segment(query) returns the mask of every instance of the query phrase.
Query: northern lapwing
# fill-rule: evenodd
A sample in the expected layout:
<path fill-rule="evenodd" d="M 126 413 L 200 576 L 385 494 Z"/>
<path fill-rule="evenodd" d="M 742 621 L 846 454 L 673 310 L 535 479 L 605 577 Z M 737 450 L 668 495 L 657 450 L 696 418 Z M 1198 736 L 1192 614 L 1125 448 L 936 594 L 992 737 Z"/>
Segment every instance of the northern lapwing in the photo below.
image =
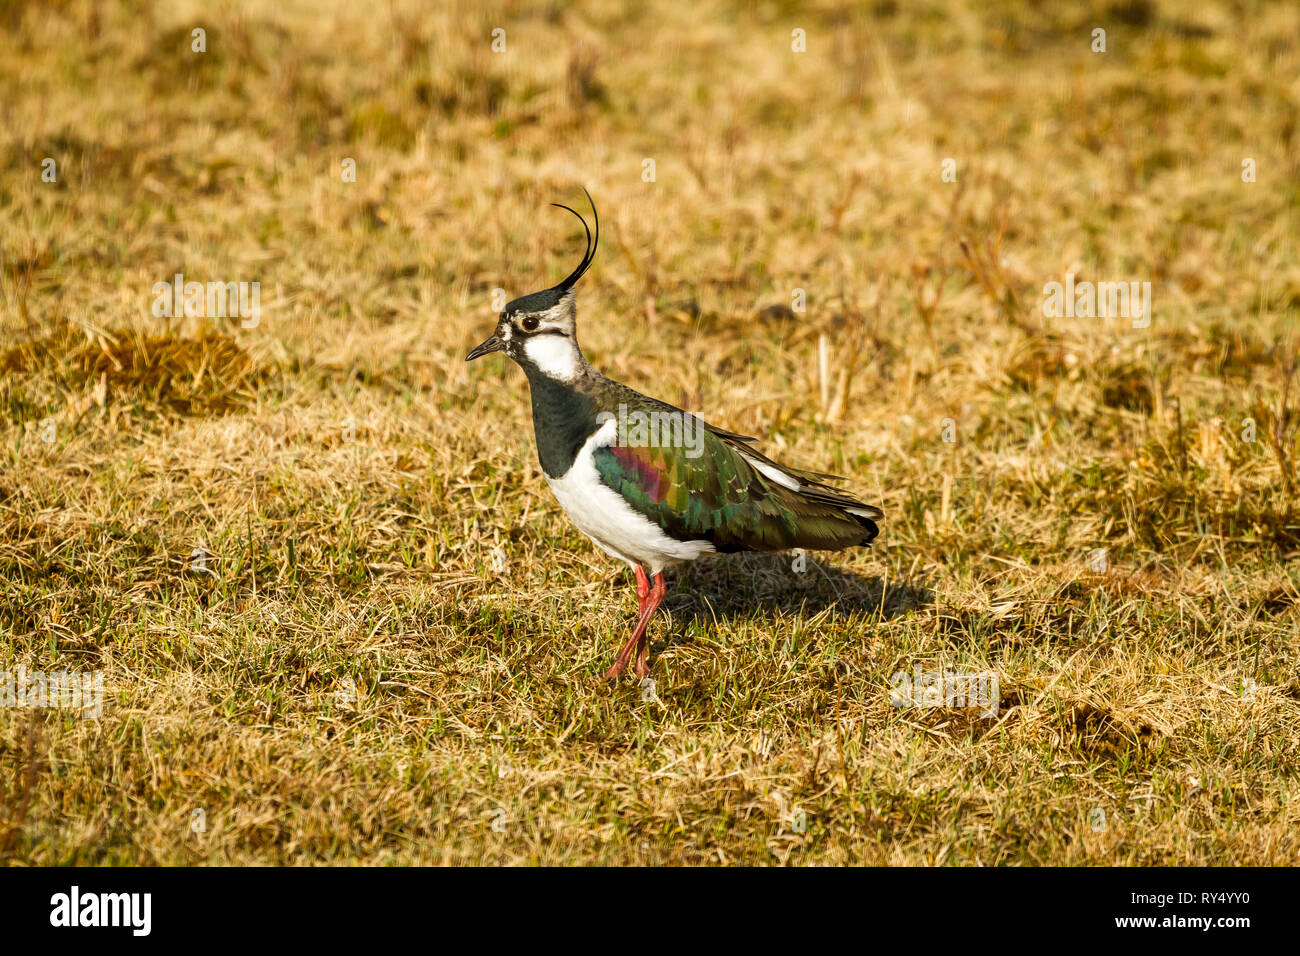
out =
<path fill-rule="evenodd" d="M 884 512 L 824 484 L 835 477 L 781 465 L 759 452 L 750 438 L 717 428 L 670 404 L 650 398 L 600 374 L 585 359 L 577 343 L 574 286 L 592 264 L 599 240 L 599 219 L 589 193 L 596 230 L 595 237 L 582 216 L 568 206 L 553 204 L 574 214 L 583 223 L 588 247 L 580 264 L 559 285 L 512 300 L 500 314 L 493 335 L 468 353 L 466 361 L 502 351 L 521 367 L 529 382 L 538 455 L 547 483 L 574 524 L 601 549 L 632 566 L 640 610 L 632 632 L 604 678 L 618 677 L 636 649 L 635 674 L 643 679 L 648 672 L 647 624 L 665 597 L 664 568 L 717 552 L 843 549 L 872 542 Z"/>

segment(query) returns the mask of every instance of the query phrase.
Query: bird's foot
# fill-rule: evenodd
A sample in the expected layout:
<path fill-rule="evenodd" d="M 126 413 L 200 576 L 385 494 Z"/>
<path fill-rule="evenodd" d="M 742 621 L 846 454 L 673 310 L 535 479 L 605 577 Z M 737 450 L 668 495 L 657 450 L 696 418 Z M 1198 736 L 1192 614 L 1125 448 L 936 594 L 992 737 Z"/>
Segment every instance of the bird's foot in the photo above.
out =
<path fill-rule="evenodd" d="M 632 653 L 642 636 L 638 631 L 634 631 L 633 635 L 624 645 L 614 663 L 602 676 L 601 681 L 609 681 L 617 678 L 623 673 L 632 657 Z M 640 667 L 639 659 L 636 667 Z"/>

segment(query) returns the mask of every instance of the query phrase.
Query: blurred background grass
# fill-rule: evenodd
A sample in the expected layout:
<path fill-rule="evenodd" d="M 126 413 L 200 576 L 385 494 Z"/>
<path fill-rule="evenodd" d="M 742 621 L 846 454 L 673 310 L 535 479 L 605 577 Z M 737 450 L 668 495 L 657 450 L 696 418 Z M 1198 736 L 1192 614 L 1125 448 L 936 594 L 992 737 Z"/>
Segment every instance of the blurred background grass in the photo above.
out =
<path fill-rule="evenodd" d="M 1296 131 L 1300 10 L 1263 3 L 900 4 L 664 2 L 640 5 L 31 3 L 0 3 L 0 292 L 0 668 L 104 670 L 110 694 L 101 720 L 0 708 L 0 851 L 15 862 L 685 862 L 1294 863 L 1297 725 L 1295 324 L 1300 308 Z M 522 375 L 496 360 L 465 367 L 462 355 L 492 327 L 494 289 L 511 297 L 553 284 L 580 256 L 581 238 L 552 200 L 580 207 L 585 185 L 602 211 L 602 252 L 579 292 L 579 336 L 591 361 L 612 376 L 763 441 L 778 458 L 840 473 L 888 514 L 880 546 L 792 572 L 788 558 L 728 559 L 684 571 L 655 637 L 657 694 L 586 688 L 631 621 L 625 577 L 568 525 L 539 478 Z M 1003 686 L 1002 717 L 889 708 L 889 675 L 918 666 L 996 670 Z M 1152 282 L 1155 321 L 1043 317 L 1042 287 L 1070 272 L 1079 280 Z M 261 282 L 262 320 L 153 317 L 153 285 L 178 273 L 199 281 Z"/>

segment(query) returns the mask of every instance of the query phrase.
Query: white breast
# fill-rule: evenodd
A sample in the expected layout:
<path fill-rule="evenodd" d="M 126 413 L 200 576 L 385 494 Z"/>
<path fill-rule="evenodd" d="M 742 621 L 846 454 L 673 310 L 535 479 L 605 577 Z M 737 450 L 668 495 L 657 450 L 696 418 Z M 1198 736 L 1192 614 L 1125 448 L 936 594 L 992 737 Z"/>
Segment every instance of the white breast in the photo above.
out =
<path fill-rule="evenodd" d="M 594 466 L 593 455 L 596 448 L 611 444 L 617 438 L 617 420 L 611 418 L 586 441 L 568 472 L 560 478 L 546 478 L 557 499 L 576 527 L 608 553 L 632 565 L 641 564 L 653 575 L 667 566 L 681 561 L 692 560 L 716 550 L 708 541 L 681 542 L 670 537 L 657 525 L 634 510 L 621 496 L 602 481 Z"/>

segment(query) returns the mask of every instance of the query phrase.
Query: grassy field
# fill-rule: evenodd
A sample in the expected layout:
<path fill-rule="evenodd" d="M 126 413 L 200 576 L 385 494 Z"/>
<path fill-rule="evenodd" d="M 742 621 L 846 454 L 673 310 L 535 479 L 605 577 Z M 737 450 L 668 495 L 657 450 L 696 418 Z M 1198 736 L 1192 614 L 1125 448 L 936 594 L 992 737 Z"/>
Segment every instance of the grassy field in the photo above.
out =
<path fill-rule="evenodd" d="M 627 863 L 1036 865 L 1293 864 L 1300 861 L 1300 479 L 1296 466 L 1300 297 L 1300 9 L 1284 3 L 1087 2 L 1031 13 L 1015 3 L 726 3 L 458 4 L 1 2 L 0 11 L 0 672 L 101 674 L 103 711 L 0 706 L 0 858 L 11 864 Z M 523 374 L 503 359 L 462 360 L 493 328 L 496 289 L 512 297 L 554 284 L 581 256 L 581 234 L 553 201 L 585 208 L 584 185 L 602 213 L 602 248 L 579 290 L 579 336 L 591 362 L 611 376 L 750 436 L 778 460 L 836 473 L 887 514 L 873 551 L 721 558 L 670 574 L 669 612 L 652 624 L 652 680 L 592 687 L 633 622 L 632 577 L 572 528 L 540 477 Z M 1044 314 L 1045 285 L 1073 280 L 1151 282 L 1152 321 Z M 897 673 L 996 674 L 998 709 L 890 706 Z M 258 318 L 155 315 L 156 283 L 260 282 Z"/>

